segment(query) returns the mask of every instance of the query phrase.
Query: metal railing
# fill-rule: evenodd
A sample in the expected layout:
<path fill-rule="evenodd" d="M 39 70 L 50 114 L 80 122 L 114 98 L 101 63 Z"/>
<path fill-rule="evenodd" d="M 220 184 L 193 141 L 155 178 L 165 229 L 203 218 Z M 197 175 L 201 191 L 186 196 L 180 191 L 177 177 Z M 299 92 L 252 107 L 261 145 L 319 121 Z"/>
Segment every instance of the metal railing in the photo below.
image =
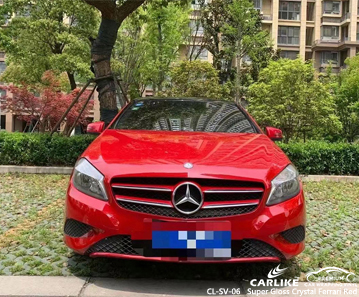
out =
<path fill-rule="evenodd" d="M 329 43 L 333 44 L 337 44 L 341 42 L 341 40 L 337 39 L 318 39 L 313 42 L 313 46 L 318 45 L 322 43 L 329 44 L 327 43 L 331 44 Z"/>
<path fill-rule="evenodd" d="M 273 19 L 272 15 L 263 15 L 265 14 L 261 15 L 261 19 L 264 20 L 272 20 Z"/>

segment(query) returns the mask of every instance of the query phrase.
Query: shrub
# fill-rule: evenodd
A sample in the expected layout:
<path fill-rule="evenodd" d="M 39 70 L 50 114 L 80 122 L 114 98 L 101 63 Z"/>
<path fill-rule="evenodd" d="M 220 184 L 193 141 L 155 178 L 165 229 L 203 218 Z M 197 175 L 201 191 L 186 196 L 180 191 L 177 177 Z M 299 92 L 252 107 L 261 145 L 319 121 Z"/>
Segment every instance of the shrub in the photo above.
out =
<path fill-rule="evenodd" d="M 315 141 L 311 141 L 306 143 L 297 143 L 281 144 L 279 145 L 296 166 L 301 174 L 318 174 L 341 175 L 359 175 L 359 145 L 357 145 L 346 143 L 330 143 Z"/>
<path fill-rule="evenodd" d="M 0 133 L 0 165 L 22 165 L 45 166 L 73 166 L 77 159 L 93 140 L 93 136 L 82 135 L 68 138 L 66 137 L 55 135 L 51 137 L 47 134 L 6 133 Z"/>

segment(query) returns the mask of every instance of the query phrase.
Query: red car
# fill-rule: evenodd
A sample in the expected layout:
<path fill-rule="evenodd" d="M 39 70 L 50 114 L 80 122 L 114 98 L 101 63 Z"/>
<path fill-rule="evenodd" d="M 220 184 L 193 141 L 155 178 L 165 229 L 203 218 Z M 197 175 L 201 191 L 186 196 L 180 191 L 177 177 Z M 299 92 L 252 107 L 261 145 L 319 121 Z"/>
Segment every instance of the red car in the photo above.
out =
<path fill-rule="evenodd" d="M 296 169 L 287 157 L 273 141 L 282 139 L 282 131 L 269 127 L 264 134 L 251 116 L 239 106 L 231 102 L 204 99 L 158 98 L 135 99 L 124 108 L 105 130 L 102 122 L 89 124 L 88 132 L 101 134 L 87 149 L 76 163 L 67 192 L 64 242 L 77 253 L 97 257 L 110 257 L 159 261 L 218 262 L 229 262 L 280 261 L 297 255 L 303 251 L 305 235 L 305 202 L 301 183 Z"/>

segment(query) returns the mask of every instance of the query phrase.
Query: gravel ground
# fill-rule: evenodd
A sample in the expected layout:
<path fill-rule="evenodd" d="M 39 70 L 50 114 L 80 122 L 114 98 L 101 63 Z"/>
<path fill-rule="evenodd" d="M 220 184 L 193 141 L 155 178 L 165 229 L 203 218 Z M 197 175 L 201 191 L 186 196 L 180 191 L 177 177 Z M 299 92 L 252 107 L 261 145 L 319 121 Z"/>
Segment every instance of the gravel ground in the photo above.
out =
<path fill-rule="evenodd" d="M 63 211 L 64 199 L 68 180 L 68 176 L 49 175 L 32 175 L 13 174 L 9 175 L 0 175 L 0 201 L 2 206 L 0 210 L 0 275 L 63 275 L 117 277 L 128 278 L 141 278 L 146 277 L 170 279 L 210 279 L 239 280 L 264 277 L 274 265 L 269 263 L 258 264 L 195 264 L 158 263 L 112 259 L 92 259 L 74 254 L 62 243 Z M 291 277 L 298 276 L 304 280 L 304 274 L 322 267 L 334 266 L 350 270 L 359 276 L 359 183 L 329 182 L 305 182 L 305 193 L 307 201 L 307 246 L 305 251 L 294 259 L 283 264 L 289 268 L 283 277 Z"/>

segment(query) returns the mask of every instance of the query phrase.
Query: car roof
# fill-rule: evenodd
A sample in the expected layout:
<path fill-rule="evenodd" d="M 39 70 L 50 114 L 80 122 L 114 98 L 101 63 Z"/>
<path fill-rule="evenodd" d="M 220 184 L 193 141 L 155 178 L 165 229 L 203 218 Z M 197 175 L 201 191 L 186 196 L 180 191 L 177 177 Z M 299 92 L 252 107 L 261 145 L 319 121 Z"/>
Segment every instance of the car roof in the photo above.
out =
<path fill-rule="evenodd" d="M 132 101 L 135 102 L 147 100 L 157 100 L 172 101 L 176 100 L 187 101 L 208 102 L 216 102 L 227 103 L 231 103 L 235 104 L 235 102 L 234 101 L 230 101 L 215 99 L 207 98 L 203 97 L 144 97 L 142 98 L 137 98 Z"/>

